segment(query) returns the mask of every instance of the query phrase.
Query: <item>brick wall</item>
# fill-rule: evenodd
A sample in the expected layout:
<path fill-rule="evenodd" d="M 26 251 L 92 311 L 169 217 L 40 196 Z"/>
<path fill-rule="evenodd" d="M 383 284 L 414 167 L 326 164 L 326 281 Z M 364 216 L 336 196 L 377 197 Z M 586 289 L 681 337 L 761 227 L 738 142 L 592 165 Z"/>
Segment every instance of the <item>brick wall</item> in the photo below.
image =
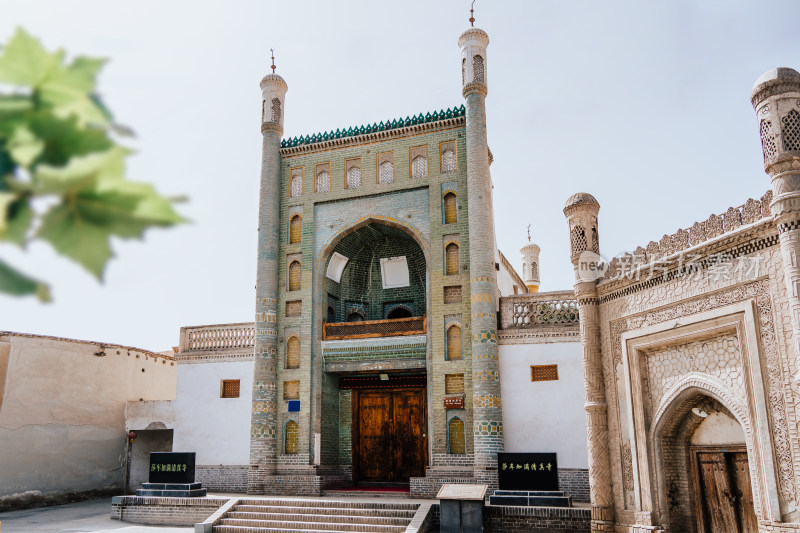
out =
<path fill-rule="evenodd" d="M 197 465 L 195 468 L 195 480 L 203 485 L 208 491 L 234 493 L 247 493 L 247 477 L 249 469 L 249 465 Z"/>
<path fill-rule="evenodd" d="M 558 473 L 559 489 L 572 497 L 573 501 L 580 502 L 590 502 L 589 485 L 589 476 L 588 469 L 579 469 L 559 468 Z"/>
<path fill-rule="evenodd" d="M 169 526 L 192 526 L 196 523 L 202 522 L 229 500 L 225 498 L 177 498 L 155 497 L 117 496 L 112 498 L 111 518 L 127 522 L 139 524 Z"/>
<path fill-rule="evenodd" d="M 537 533 L 552 533 L 560 531 L 579 533 L 590 531 L 590 510 L 586 508 L 519 507 L 504 506 L 485 506 L 483 516 L 484 530 L 491 531 Z"/>

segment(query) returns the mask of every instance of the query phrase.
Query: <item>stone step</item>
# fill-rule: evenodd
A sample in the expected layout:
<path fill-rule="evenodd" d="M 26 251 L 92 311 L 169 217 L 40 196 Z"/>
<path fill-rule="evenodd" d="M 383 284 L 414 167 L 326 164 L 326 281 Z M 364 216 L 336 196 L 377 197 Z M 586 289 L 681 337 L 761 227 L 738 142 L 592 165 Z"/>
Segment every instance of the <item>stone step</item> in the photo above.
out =
<path fill-rule="evenodd" d="M 344 509 L 353 508 L 376 509 L 416 510 L 419 504 L 413 503 L 385 502 L 371 502 L 347 500 L 306 499 L 242 499 L 237 506 L 260 507 L 306 507 L 339 508 Z"/>
<path fill-rule="evenodd" d="M 416 510 L 380 509 L 352 508 L 343 509 L 339 508 L 301 507 L 293 507 L 271 506 L 264 507 L 248 506 L 235 506 L 226 516 L 237 518 L 257 518 L 256 515 L 271 514 L 304 515 L 308 514 L 331 515 L 346 514 L 352 516 L 368 516 L 413 518 Z"/>
<path fill-rule="evenodd" d="M 213 533 L 342 533 L 341 531 L 328 529 L 322 530 L 292 529 L 294 528 L 256 528 L 244 526 L 218 526 L 213 527 Z"/>
<path fill-rule="evenodd" d="M 141 488 L 145 490 L 193 490 L 202 488 L 202 483 L 143 483 Z"/>
<path fill-rule="evenodd" d="M 342 497 L 353 498 L 362 498 L 366 497 L 373 498 L 410 498 L 410 493 L 406 491 L 357 491 L 337 490 L 333 490 L 327 490 L 323 493 L 326 496 Z"/>
<path fill-rule="evenodd" d="M 233 511 L 226 514 L 223 519 L 224 523 L 234 524 L 234 521 L 250 522 L 267 521 L 298 521 L 315 522 L 338 523 L 353 523 L 383 525 L 406 526 L 413 517 L 355 515 L 351 514 L 314 514 L 300 513 L 296 514 L 279 512 L 277 513 L 241 513 Z"/>
<path fill-rule="evenodd" d="M 562 497 L 566 494 L 562 491 L 521 491 L 501 490 L 497 490 L 492 494 L 495 496 L 550 496 Z"/>
<path fill-rule="evenodd" d="M 204 497 L 207 495 L 207 491 L 204 487 L 199 489 L 185 490 L 176 490 L 136 489 L 136 496 L 163 497 Z"/>
<path fill-rule="evenodd" d="M 310 530 L 314 531 L 323 530 L 327 531 L 350 532 L 391 533 L 403 533 L 408 525 L 380 525 L 371 523 L 335 521 L 326 522 L 279 520 L 239 520 L 223 518 L 218 526 L 214 526 L 213 532 L 222 531 L 222 528 L 233 526 L 250 529 L 256 532 L 274 529 L 286 529 L 304 531 Z"/>

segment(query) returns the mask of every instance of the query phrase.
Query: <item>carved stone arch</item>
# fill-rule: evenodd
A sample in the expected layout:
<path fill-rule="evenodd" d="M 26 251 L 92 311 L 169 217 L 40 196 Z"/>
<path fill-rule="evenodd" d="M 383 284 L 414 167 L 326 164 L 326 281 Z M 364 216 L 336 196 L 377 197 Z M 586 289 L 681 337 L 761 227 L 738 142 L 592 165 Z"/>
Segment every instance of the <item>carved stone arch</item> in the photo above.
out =
<path fill-rule="evenodd" d="M 663 523 L 668 521 L 678 530 L 689 527 L 696 519 L 693 506 L 675 506 L 673 500 L 681 502 L 692 501 L 692 496 L 688 454 L 690 437 L 704 419 L 692 413 L 693 406 L 708 410 L 708 406 L 717 405 L 720 410 L 733 417 L 740 425 L 744 434 L 748 458 L 755 511 L 758 518 L 763 518 L 763 488 L 758 471 L 759 456 L 752 419 L 741 399 L 730 392 L 730 387 L 717 378 L 700 372 L 690 372 L 671 387 L 664 395 L 653 415 L 648 435 L 649 452 L 658 466 L 656 470 L 654 503 Z M 670 494 L 677 489 L 677 494 Z"/>

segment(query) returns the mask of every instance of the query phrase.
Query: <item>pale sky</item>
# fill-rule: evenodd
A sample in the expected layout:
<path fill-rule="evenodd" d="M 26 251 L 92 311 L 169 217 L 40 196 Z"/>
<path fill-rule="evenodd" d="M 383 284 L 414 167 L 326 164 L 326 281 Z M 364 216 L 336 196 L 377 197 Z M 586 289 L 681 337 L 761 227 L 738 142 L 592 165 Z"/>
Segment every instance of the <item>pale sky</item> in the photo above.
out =
<path fill-rule="evenodd" d="M 104 285 L 41 242 L 24 254 L 0 244 L 0 255 L 14 266 L 52 283 L 54 304 L 0 296 L 0 329 L 164 349 L 177 345 L 180 326 L 249 321 L 254 317 L 257 202 L 260 160 L 260 78 L 268 71 L 270 47 L 275 48 L 277 72 L 286 79 L 285 136 L 303 135 L 447 108 L 462 104 L 458 36 L 468 25 L 469 1 L 209 1 L 0 0 L 0 42 L 6 42 L 16 26 L 21 25 L 51 48 L 63 47 L 72 55 L 104 56 L 111 60 L 100 76 L 100 91 L 117 119 L 137 132 L 128 176 L 155 184 L 163 194 L 191 197 L 178 210 L 194 222 L 176 229 L 148 231 L 145 241 L 116 241 Z M 541 249 L 542 291 L 570 289 L 573 281 L 563 203 L 578 190 L 592 193 L 600 201 L 600 244 L 606 257 L 640 246 L 760 195 L 770 187 L 763 168 L 757 124 L 749 99 L 751 85 L 762 72 L 780 65 L 800 69 L 799 3 L 795 1 L 540 1 L 476 0 L 476 25 L 489 33 L 487 118 L 494 184 L 496 232 L 500 248 L 519 269 L 528 223 Z"/>

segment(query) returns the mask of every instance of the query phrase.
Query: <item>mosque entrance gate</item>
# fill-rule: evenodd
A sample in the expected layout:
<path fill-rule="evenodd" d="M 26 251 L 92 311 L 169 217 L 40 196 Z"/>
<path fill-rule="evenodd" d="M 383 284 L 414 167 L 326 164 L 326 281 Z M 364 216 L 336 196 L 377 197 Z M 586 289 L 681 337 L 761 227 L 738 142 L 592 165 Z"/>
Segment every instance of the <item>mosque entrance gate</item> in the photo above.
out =
<path fill-rule="evenodd" d="M 354 480 L 370 482 L 408 482 L 410 477 L 421 477 L 425 475 L 426 455 L 426 389 L 417 387 L 353 390 L 352 412 L 352 433 Z"/>
<path fill-rule="evenodd" d="M 754 533 L 759 530 L 754 508 L 747 453 L 744 447 L 702 447 L 691 447 L 692 464 L 697 522 L 697 532 L 702 533 Z"/>

